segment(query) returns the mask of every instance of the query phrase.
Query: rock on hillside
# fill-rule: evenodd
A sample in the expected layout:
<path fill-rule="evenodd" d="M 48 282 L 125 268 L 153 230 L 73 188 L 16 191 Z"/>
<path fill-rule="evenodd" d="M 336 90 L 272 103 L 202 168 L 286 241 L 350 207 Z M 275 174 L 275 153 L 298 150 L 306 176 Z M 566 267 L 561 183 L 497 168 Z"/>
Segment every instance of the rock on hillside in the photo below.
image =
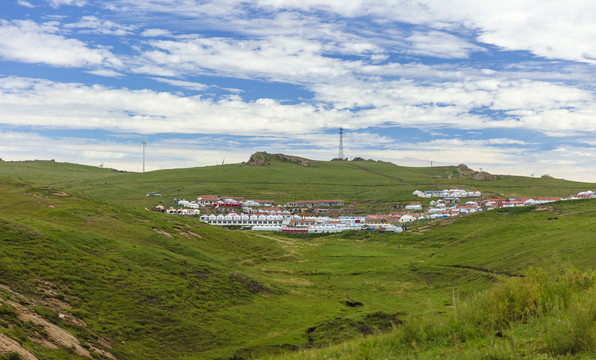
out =
<path fill-rule="evenodd" d="M 461 164 L 457 166 L 458 173 L 463 177 L 471 177 L 475 180 L 480 181 L 490 181 L 495 180 L 498 178 L 496 176 L 484 171 L 482 171 L 478 172 L 471 169 L 464 164 Z"/>
<path fill-rule="evenodd" d="M 246 164 L 253 166 L 264 166 L 271 165 L 271 161 L 274 157 L 283 162 L 295 163 L 307 167 L 307 166 L 318 167 L 318 163 L 312 160 L 305 159 L 297 157 L 289 156 L 282 154 L 270 154 L 266 152 L 257 152 L 252 154 L 249 160 Z"/>

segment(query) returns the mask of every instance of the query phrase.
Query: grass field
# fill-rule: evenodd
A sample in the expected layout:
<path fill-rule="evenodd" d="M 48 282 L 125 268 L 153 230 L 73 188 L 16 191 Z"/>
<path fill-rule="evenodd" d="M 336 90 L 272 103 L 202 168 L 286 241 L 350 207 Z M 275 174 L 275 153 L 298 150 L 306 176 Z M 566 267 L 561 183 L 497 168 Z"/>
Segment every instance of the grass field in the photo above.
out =
<path fill-rule="evenodd" d="M 409 201 L 414 189 L 453 187 L 481 187 L 468 178 L 433 178 L 456 168 L 408 169 L 385 163 L 321 163 L 313 168 L 280 162 L 261 167 L 231 165 L 135 174 L 54 162 L 1 163 L 0 173 L 0 286 L 0 315 L 0 333 L 17 341 L 41 359 L 79 359 L 68 347 L 48 348 L 33 340 L 44 338 L 44 330 L 15 316 L 14 302 L 71 331 L 84 346 L 105 350 L 122 359 L 246 359 L 354 341 L 304 356 L 329 357 L 339 350 L 347 359 L 377 342 L 395 342 L 395 332 L 403 328 L 427 336 L 413 324 L 440 321 L 439 333 L 452 332 L 453 294 L 462 299 L 490 289 L 496 281 L 518 277 L 531 267 L 560 263 L 564 268 L 571 264 L 583 271 L 594 269 L 596 226 L 594 201 L 564 202 L 542 207 L 489 212 L 417 225 L 407 233 L 349 232 L 323 236 L 278 234 L 235 231 L 208 226 L 193 218 L 182 218 L 142 210 L 149 191 L 162 192 L 165 198 L 211 193 L 286 200 L 324 198 L 364 202 L 374 210 L 398 201 Z M 592 188 L 592 184 L 572 183 L 560 180 L 505 177 L 488 184 L 507 193 L 571 193 Z M 487 342 L 476 329 L 474 341 L 450 350 L 453 341 L 446 337 L 436 343 L 424 342 L 424 348 L 401 348 L 395 357 L 440 356 L 442 346 L 455 357 L 477 353 Z M 524 340 L 524 324 L 507 329 L 507 336 Z M 510 348 L 502 347 L 493 358 L 516 358 Z M 59 312 L 80 319 L 85 325 L 59 320 Z M 580 348 L 577 356 L 593 355 L 594 348 Z M 542 348 L 527 347 L 537 355 Z M 386 353 L 371 352 L 370 358 Z M 386 335 L 363 337 L 388 331 Z"/>
<path fill-rule="evenodd" d="M 319 161 L 317 167 L 304 167 L 294 163 L 283 162 L 272 156 L 269 166 L 252 166 L 245 164 L 236 164 L 184 169 L 163 170 L 144 173 L 122 173 L 107 169 L 54 162 L 38 161 L 20 163 L 12 162 L 0 162 L 0 175 L 12 176 L 53 186 L 105 200 L 114 201 L 124 205 L 142 207 L 155 205 L 156 201 L 170 202 L 174 198 L 193 200 L 200 194 L 213 194 L 275 200 L 279 205 L 295 200 L 340 199 L 356 205 L 361 212 L 388 212 L 417 199 L 411 195 L 414 190 L 441 190 L 447 188 L 481 189 L 488 196 L 528 197 L 545 196 L 563 197 L 583 191 L 595 188 L 596 184 L 581 183 L 549 178 L 531 178 L 515 176 L 499 176 L 494 181 L 478 181 L 459 174 L 456 167 L 408 168 L 384 162 L 365 161 L 333 162 Z M 164 196 L 158 200 L 143 196 L 152 192 L 160 193 Z"/>

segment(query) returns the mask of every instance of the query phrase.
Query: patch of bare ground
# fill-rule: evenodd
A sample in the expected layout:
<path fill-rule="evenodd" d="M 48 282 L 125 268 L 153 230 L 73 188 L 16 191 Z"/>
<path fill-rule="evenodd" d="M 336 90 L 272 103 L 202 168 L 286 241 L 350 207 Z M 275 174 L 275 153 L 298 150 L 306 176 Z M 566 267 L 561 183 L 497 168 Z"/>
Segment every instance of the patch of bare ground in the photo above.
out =
<path fill-rule="evenodd" d="M 56 309 L 71 309 L 72 307 L 67 303 L 63 301 L 56 298 L 53 298 L 49 297 L 51 298 L 46 298 L 42 303 L 46 302 L 45 303 L 45 305 L 51 308 Z"/>
<path fill-rule="evenodd" d="M 166 236 L 171 238 L 175 237 L 172 234 L 162 229 L 153 227 L 153 230 L 158 233 Z"/>
<path fill-rule="evenodd" d="M 422 227 L 418 228 L 414 231 L 412 231 L 412 233 L 417 234 L 421 234 L 427 231 L 431 230 L 432 227 L 430 225 L 426 225 L 424 226 L 420 226 Z"/>
<path fill-rule="evenodd" d="M 41 317 L 36 313 L 29 309 L 17 303 L 7 300 L 8 304 L 12 306 L 17 311 L 18 317 L 22 322 L 30 321 L 35 324 L 43 326 L 47 334 L 48 338 L 54 341 L 58 344 L 67 348 L 72 348 L 75 353 L 80 356 L 91 357 L 91 355 L 88 350 L 82 347 L 79 340 L 73 335 L 67 331 Z"/>
<path fill-rule="evenodd" d="M 536 211 L 547 211 L 552 212 L 554 210 L 553 206 L 549 205 L 539 205 L 533 210 Z"/>
<path fill-rule="evenodd" d="M 59 286 L 58 286 L 54 283 L 44 280 L 41 279 L 37 279 L 37 290 L 43 293 L 48 296 L 54 297 L 58 295 L 61 290 Z M 71 290 L 65 287 L 64 286 L 64 290 L 69 291 Z"/>
<path fill-rule="evenodd" d="M 193 232 L 189 230 L 183 231 L 183 229 L 176 227 L 175 230 L 181 235 L 189 239 L 192 237 L 198 238 L 202 238 L 202 236 Z"/>
<path fill-rule="evenodd" d="M 456 217 L 447 217 L 449 218 L 444 218 L 439 220 L 439 225 L 441 226 L 445 226 L 449 225 L 453 223 L 457 220 Z"/>
<path fill-rule="evenodd" d="M 34 311 L 21 304 L 26 303 L 38 306 L 45 306 L 57 312 L 59 319 L 68 323 L 87 329 L 91 335 L 98 338 L 97 345 L 108 349 L 112 348 L 108 341 L 99 337 L 89 330 L 88 325 L 82 320 L 71 314 L 59 312 L 60 309 L 72 309 L 66 297 L 64 301 L 49 296 L 56 296 L 60 291 L 65 292 L 71 291 L 68 287 L 64 286 L 60 287 L 53 283 L 48 281 L 37 279 L 38 284 L 37 290 L 47 296 L 41 299 L 36 299 L 26 296 L 14 291 L 8 286 L 0 284 L 0 288 L 9 295 L 9 299 L 1 299 L 0 302 L 4 302 L 14 308 L 18 319 L 24 322 L 30 322 L 43 327 L 45 333 L 44 336 L 31 336 L 30 340 L 35 342 L 45 347 L 55 349 L 61 346 L 72 349 L 77 355 L 92 358 L 91 354 L 85 347 L 108 358 L 116 360 L 116 357 L 111 353 L 92 344 L 88 343 L 81 345 L 81 341 L 72 334 L 59 326 L 46 320 Z M 13 340 L 0 333 L 0 353 L 5 352 L 16 352 L 24 359 L 38 359 Z M 21 349 L 15 348 L 14 344 L 18 345 Z M 11 327 L 16 325 L 8 324 Z M 19 299 L 17 303 L 14 299 Z"/>
<path fill-rule="evenodd" d="M 62 191 L 55 191 L 57 192 L 53 192 L 52 195 L 64 197 L 66 196 L 70 196 L 71 195 L 67 193 Z"/>
<path fill-rule="evenodd" d="M 45 338 L 37 338 L 33 337 L 29 339 L 47 348 L 54 349 L 58 349 L 58 346 L 54 343 Z"/>
<path fill-rule="evenodd" d="M 19 343 L 5 335 L 0 332 L 0 353 L 17 353 L 22 358 L 26 360 L 39 360 L 33 354 L 19 344 Z"/>

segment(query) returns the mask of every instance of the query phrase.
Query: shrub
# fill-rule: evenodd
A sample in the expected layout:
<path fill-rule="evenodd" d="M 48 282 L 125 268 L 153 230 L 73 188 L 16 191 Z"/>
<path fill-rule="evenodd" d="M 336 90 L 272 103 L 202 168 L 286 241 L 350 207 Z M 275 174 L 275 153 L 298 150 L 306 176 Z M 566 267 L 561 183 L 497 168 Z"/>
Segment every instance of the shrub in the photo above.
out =
<path fill-rule="evenodd" d="M 11 306 L 9 304 L 1 303 L 0 306 L 0 317 L 5 318 L 15 318 L 17 317 L 17 313 L 15 309 Z"/>
<path fill-rule="evenodd" d="M 596 347 L 596 286 L 587 294 L 575 295 L 571 300 L 569 305 L 566 309 L 562 309 L 548 318 L 544 323 L 544 327 L 546 350 L 551 353 L 557 355 L 572 354 L 595 351 Z"/>

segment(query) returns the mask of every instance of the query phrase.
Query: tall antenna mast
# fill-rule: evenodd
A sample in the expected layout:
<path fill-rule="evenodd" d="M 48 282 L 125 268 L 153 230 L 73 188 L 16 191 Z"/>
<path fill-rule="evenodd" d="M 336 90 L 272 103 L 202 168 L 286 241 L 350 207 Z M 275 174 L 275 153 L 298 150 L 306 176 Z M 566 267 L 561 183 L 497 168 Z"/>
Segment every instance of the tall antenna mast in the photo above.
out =
<path fill-rule="evenodd" d="M 340 127 L 339 132 L 340 136 L 339 147 L 339 151 L 338 158 L 342 160 L 344 159 L 343 146 L 343 129 L 344 128 Z"/>
<path fill-rule="evenodd" d="M 146 148 L 147 142 L 143 141 L 143 166 L 142 171 L 144 174 L 145 170 L 145 158 Z"/>

